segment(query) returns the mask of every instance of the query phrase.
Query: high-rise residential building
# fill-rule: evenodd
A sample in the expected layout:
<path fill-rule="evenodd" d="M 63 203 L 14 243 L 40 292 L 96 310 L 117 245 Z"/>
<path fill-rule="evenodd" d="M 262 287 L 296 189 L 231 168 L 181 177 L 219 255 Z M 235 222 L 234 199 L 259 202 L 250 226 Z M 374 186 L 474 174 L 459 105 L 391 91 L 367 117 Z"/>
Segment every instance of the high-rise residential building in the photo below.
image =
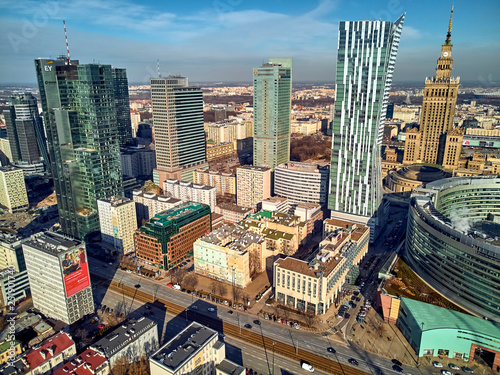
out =
<path fill-rule="evenodd" d="M 382 21 L 340 21 L 339 26 L 335 98 L 335 110 L 332 128 L 332 151 L 328 205 L 332 216 L 370 225 L 371 230 L 372 241 L 377 235 L 381 214 L 379 209 L 383 196 L 381 162 L 381 144 L 388 100 L 405 13 L 396 22 Z"/>
<path fill-rule="evenodd" d="M 157 195 L 157 193 L 145 191 L 141 189 L 137 189 L 133 191 L 133 199 L 136 205 L 136 213 L 139 226 L 143 226 L 143 221 L 149 221 L 154 216 L 159 213 L 170 209 L 178 205 L 182 204 L 182 200 L 164 195 Z"/>
<path fill-rule="evenodd" d="M 202 89 L 188 85 L 188 78 L 179 76 L 169 76 L 167 77 L 151 78 L 151 91 L 154 127 L 157 165 L 153 174 L 155 183 L 160 186 L 166 179 L 176 179 L 186 181 L 193 181 L 193 170 L 201 168 L 208 168 L 206 161 L 206 145 L 203 115 L 203 100 Z"/>
<path fill-rule="evenodd" d="M 128 81 L 125 68 L 113 68 L 112 70 L 114 97 L 116 112 L 116 116 L 118 135 L 118 140 L 120 147 L 133 144 L 132 139 L 132 127 L 130 113 L 130 107 L 128 87 Z"/>
<path fill-rule="evenodd" d="M 210 206 L 212 212 L 214 212 L 216 204 L 216 188 L 211 186 L 201 185 L 183 181 L 173 180 L 166 180 L 163 185 L 163 189 L 166 194 L 174 198 L 184 201 L 190 201 L 205 204 Z"/>
<path fill-rule="evenodd" d="M 281 164 L 275 168 L 274 183 L 274 193 L 282 197 L 287 198 L 293 203 L 304 202 L 315 203 L 325 205 L 327 200 L 330 166 L 317 164 L 293 162 L 289 162 Z"/>
<path fill-rule="evenodd" d="M 18 168 L 10 166 L 3 167 L 0 167 L 0 205 L 5 206 L 10 213 L 27 209 L 29 205 L 25 181 L 23 171 Z"/>
<path fill-rule="evenodd" d="M 197 184 L 201 184 L 215 187 L 217 195 L 231 194 L 236 195 L 236 175 L 228 172 L 224 172 L 201 169 L 193 172 L 193 182 Z"/>
<path fill-rule="evenodd" d="M 237 169 L 237 205 L 245 207 L 256 208 L 259 203 L 271 196 L 271 170 L 269 167 L 249 166 L 243 166 Z"/>
<path fill-rule="evenodd" d="M 136 230 L 134 237 L 136 254 L 138 258 L 143 260 L 160 269 L 168 270 L 178 265 L 193 255 L 193 243 L 199 238 L 211 231 L 211 214 L 210 207 L 206 205 L 192 202 L 186 202 L 171 209 L 157 214 L 148 222 L 143 226 Z"/>
<path fill-rule="evenodd" d="M 0 232 L 0 307 L 6 306 L 10 303 L 14 303 L 30 294 L 29 281 L 22 248 L 22 243 L 27 241 L 27 238 L 22 238 L 7 232 Z"/>
<path fill-rule="evenodd" d="M 9 163 L 13 162 L 12 154 L 9 141 L 8 138 L 0 138 L 0 165 L 4 166 L 9 164 Z"/>
<path fill-rule="evenodd" d="M 108 199 L 101 199 L 97 200 L 102 240 L 111 244 L 116 249 L 125 254 L 134 250 L 134 232 L 137 228 L 137 223 L 135 202 L 127 198 L 121 197 L 112 197 Z"/>
<path fill-rule="evenodd" d="M 423 96 L 422 110 L 420 118 L 420 126 L 418 130 L 414 128 L 407 132 L 404 154 L 403 164 L 425 163 L 441 165 L 447 169 L 454 169 L 458 167 L 464 134 L 463 130 L 454 127 L 454 115 L 458 94 L 459 78 L 450 77 L 453 63 L 451 37 L 451 31 L 453 11 L 452 9 L 446 41 L 442 46 L 441 56 L 438 58 L 435 78 L 426 78 Z"/>
<path fill-rule="evenodd" d="M 129 147 L 121 151 L 121 159 L 122 175 L 129 177 L 139 177 L 151 179 L 156 163 L 155 150 L 147 149 L 143 147 Z"/>
<path fill-rule="evenodd" d="M 36 235 L 22 245 L 29 279 L 34 307 L 47 316 L 60 320 L 68 324 L 75 322 L 86 315 L 94 312 L 94 306 L 85 244 L 62 234 L 47 231 Z"/>
<path fill-rule="evenodd" d="M 14 163 L 21 162 L 31 164 L 38 162 L 44 157 L 46 157 L 46 148 L 42 120 L 39 115 L 36 98 L 30 93 L 12 95 L 9 99 L 8 108 L 5 112 L 6 127 L 13 161 Z"/>
<path fill-rule="evenodd" d="M 273 58 L 260 67 L 253 70 L 254 77 L 253 84 L 254 128 L 253 148 L 254 166 L 266 166 L 274 169 L 277 165 L 290 161 L 290 134 L 291 112 L 292 74 L 292 58 Z"/>
<path fill-rule="evenodd" d="M 36 59 L 35 63 L 49 148 L 50 161 L 55 187 L 62 231 L 74 237 L 84 239 L 90 233 L 99 231 L 99 221 L 97 209 L 97 199 L 123 194 L 119 144 L 119 109 L 115 95 L 115 77 L 122 77 L 123 72 L 116 74 L 110 65 L 94 64 L 81 64 L 73 60 L 69 63 L 64 57 L 58 59 Z"/>

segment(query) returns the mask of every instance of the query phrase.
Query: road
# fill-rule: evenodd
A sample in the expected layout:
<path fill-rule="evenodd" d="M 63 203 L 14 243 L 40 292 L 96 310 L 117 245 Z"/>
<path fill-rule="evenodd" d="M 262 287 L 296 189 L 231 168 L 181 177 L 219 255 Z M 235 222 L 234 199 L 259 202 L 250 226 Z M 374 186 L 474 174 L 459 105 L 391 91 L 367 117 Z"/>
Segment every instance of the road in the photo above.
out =
<path fill-rule="evenodd" d="M 117 265 L 110 265 L 89 256 L 89 264 L 91 272 L 102 278 L 115 281 L 132 287 L 136 286 L 142 291 L 184 307 L 194 306 L 199 313 L 215 317 L 235 325 L 251 324 L 253 331 L 257 326 L 252 322 L 258 317 L 235 309 L 233 314 L 228 313 L 229 309 L 224 306 L 214 304 L 179 291 L 166 287 L 166 281 L 160 282 L 118 269 Z M 324 357 L 340 361 L 342 365 L 349 366 L 347 360 L 354 357 L 359 363 L 360 369 L 376 374 L 382 372 L 386 374 L 393 373 L 391 360 L 365 351 L 353 346 L 332 344 L 328 337 L 321 334 L 292 329 L 276 323 L 272 323 L 261 319 L 263 331 L 266 337 L 316 353 Z M 433 373 L 432 369 L 416 368 L 404 366 L 407 374 L 416 375 Z M 102 302 L 102 293 L 95 289 L 95 299 L 97 303 L 109 304 Z M 137 308 L 140 304 L 134 304 L 130 310 L 140 314 L 143 310 Z M 334 347 L 336 354 L 332 355 L 326 351 L 327 347 Z M 169 324 L 163 328 L 169 338 L 169 329 L 173 325 Z M 117 303 L 125 298 L 119 299 L 119 295 L 111 299 Z M 207 307 L 213 307 L 215 311 L 209 312 Z M 101 283 L 100 287 L 107 288 L 106 284 Z"/>

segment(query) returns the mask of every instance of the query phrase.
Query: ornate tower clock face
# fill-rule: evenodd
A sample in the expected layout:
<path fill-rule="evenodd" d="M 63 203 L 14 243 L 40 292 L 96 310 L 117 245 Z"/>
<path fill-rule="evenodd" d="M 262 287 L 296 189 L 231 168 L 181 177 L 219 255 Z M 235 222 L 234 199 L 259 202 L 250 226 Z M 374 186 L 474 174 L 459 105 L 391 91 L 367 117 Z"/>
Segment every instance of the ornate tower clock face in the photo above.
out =
<path fill-rule="evenodd" d="M 443 55 L 445 57 L 446 57 L 450 54 L 448 52 L 444 52 Z"/>

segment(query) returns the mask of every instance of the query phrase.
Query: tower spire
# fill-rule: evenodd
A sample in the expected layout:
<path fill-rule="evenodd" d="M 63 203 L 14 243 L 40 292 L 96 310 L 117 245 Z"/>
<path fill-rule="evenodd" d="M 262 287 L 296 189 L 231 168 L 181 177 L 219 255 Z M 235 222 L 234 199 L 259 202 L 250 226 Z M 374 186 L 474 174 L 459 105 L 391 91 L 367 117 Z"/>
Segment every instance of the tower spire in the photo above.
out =
<path fill-rule="evenodd" d="M 453 11 L 453 4 L 452 6 L 450 18 L 448 31 L 446 39 L 445 45 L 450 45 L 451 43 L 451 31 L 452 27 Z"/>

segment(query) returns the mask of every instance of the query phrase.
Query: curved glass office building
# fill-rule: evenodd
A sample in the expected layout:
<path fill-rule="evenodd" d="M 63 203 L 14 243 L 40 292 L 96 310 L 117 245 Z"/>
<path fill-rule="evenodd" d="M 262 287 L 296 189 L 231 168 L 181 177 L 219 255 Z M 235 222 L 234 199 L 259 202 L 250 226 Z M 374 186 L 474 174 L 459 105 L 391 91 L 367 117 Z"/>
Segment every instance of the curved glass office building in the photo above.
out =
<path fill-rule="evenodd" d="M 500 178 L 478 177 L 480 178 L 450 178 L 440 180 L 427 184 L 425 188 L 418 188 L 412 196 L 410 203 L 405 254 L 406 261 L 426 282 L 447 298 L 471 313 L 500 322 Z"/>

